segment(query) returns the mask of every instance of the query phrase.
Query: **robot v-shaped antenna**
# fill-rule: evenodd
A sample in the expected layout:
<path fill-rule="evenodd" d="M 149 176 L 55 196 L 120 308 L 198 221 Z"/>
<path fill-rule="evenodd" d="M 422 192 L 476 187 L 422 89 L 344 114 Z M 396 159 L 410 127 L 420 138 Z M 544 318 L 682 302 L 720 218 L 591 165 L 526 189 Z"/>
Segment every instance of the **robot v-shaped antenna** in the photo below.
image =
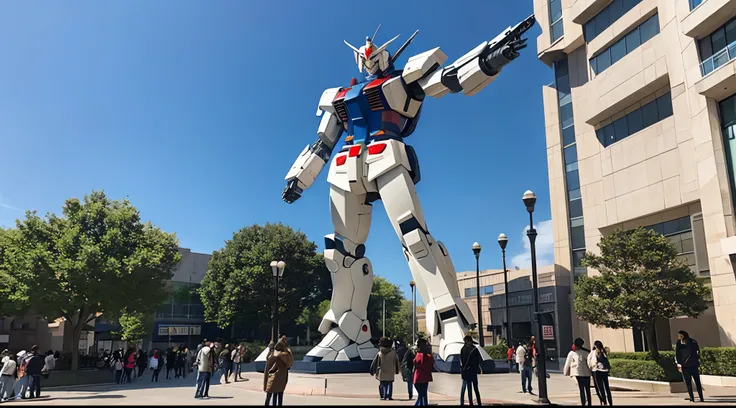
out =
<path fill-rule="evenodd" d="M 416 30 L 412 35 L 396 52 L 393 56 L 392 56 L 390 65 L 393 65 L 400 55 L 408 46 L 415 36 L 418 34 L 419 30 Z M 380 29 L 380 24 L 379 27 Z"/>

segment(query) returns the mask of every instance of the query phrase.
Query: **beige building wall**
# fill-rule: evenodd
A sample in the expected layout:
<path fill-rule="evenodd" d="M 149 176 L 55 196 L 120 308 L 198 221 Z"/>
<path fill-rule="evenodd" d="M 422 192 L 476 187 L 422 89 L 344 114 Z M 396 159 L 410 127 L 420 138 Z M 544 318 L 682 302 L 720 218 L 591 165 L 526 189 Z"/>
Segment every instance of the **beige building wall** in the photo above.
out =
<path fill-rule="evenodd" d="M 711 309 L 699 319 L 675 319 L 670 322 L 670 336 L 685 327 L 703 344 L 733 346 L 736 341 L 736 282 L 730 256 L 736 256 L 736 241 L 729 173 L 721 130 L 718 102 L 736 93 L 736 59 L 704 77 L 701 73 L 697 41 L 736 16 L 736 0 L 706 0 L 691 12 L 688 0 L 644 0 L 586 44 L 582 26 L 609 4 L 611 0 L 561 0 L 564 35 L 553 43 L 550 37 L 549 0 L 533 0 L 535 14 L 543 32 L 537 39 L 538 58 L 548 66 L 567 57 L 574 113 L 575 135 L 584 220 L 586 250 L 596 252 L 600 237 L 618 228 L 626 229 L 652 225 L 687 215 L 702 221 L 702 237 L 707 254 L 698 266 L 699 270 L 709 270 L 713 299 Z M 551 207 L 555 240 L 555 263 L 559 273 L 565 273 L 572 284 L 567 191 L 557 92 L 553 85 L 542 88 L 544 104 Z M 598 139 L 596 131 L 667 92 L 671 94 L 673 115 L 606 147 Z M 589 60 L 656 13 L 661 32 L 597 75 L 591 69 Z M 633 336 L 630 330 L 616 331 L 592 327 L 582 322 L 574 325 L 573 334 L 590 340 L 601 339 L 614 350 L 633 351 Z"/>

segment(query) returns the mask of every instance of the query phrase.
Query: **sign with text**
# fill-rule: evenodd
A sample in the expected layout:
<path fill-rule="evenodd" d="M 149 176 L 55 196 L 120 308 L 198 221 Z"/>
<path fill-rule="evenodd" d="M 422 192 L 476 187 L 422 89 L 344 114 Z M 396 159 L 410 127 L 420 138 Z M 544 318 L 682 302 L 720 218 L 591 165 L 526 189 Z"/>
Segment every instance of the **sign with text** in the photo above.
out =
<path fill-rule="evenodd" d="M 158 329 L 158 336 L 178 336 L 193 335 L 197 336 L 201 334 L 201 326 L 182 326 L 164 325 L 160 325 Z"/>
<path fill-rule="evenodd" d="M 542 339 L 545 340 L 554 340 L 554 326 L 550 325 L 542 325 Z"/>

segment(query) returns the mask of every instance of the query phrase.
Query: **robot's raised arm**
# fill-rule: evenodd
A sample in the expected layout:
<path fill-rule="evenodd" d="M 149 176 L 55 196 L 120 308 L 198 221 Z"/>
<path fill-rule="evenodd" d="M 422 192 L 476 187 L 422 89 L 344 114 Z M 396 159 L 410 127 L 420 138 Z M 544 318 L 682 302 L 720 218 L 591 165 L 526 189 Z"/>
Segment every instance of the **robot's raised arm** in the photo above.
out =
<path fill-rule="evenodd" d="M 418 82 L 427 96 L 441 97 L 448 93 L 456 93 L 461 92 L 466 95 L 474 95 L 494 80 L 504 66 L 519 56 L 519 50 L 525 48 L 527 39 L 521 39 L 522 34 L 534 25 L 536 20 L 533 15 L 513 27 L 509 27 L 491 41 L 484 42 L 446 67 L 441 68 L 447 59 L 446 55 L 438 48 L 426 52 L 410 58 L 403 71 L 402 75 L 406 83 Z"/>
<path fill-rule="evenodd" d="M 290 204 L 299 198 L 304 190 L 311 186 L 331 156 L 333 150 L 343 132 L 343 127 L 336 115 L 332 102 L 340 88 L 333 88 L 325 91 L 320 99 L 317 115 L 322 117 L 317 132 L 319 137 L 314 144 L 306 146 L 298 157 L 285 177 L 287 185 L 282 194 L 282 199 Z"/>

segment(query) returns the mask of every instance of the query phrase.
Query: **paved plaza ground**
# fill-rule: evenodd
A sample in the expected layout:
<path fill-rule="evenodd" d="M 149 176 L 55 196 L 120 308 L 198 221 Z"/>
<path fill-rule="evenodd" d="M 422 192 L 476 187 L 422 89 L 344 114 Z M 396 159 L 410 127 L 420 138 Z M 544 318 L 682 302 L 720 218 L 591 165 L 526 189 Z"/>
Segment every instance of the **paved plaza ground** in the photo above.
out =
<path fill-rule="evenodd" d="M 179 405 L 263 405 L 265 398 L 261 373 L 243 373 L 249 381 L 211 386 L 209 400 L 194 400 L 194 375 L 184 379 L 161 380 L 157 383 L 151 383 L 148 376 L 126 385 L 109 384 L 49 389 L 43 392 L 44 398 L 33 401 L 12 402 L 6 405 Z M 409 401 L 405 383 L 396 381 L 394 391 L 394 401 L 379 401 L 378 396 L 378 383 L 367 374 L 315 375 L 292 373 L 284 398 L 285 405 L 413 405 L 414 401 Z M 534 397 L 520 392 L 520 381 L 517 373 L 481 375 L 480 388 L 484 405 L 535 404 Z M 434 381 L 430 386 L 429 402 L 433 405 L 458 405 L 461 380 L 458 375 L 434 373 Z M 614 405 L 677 405 L 685 403 L 686 394 L 661 394 L 632 391 L 614 391 Z M 549 396 L 552 403 L 567 405 L 580 405 L 575 380 L 553 373 L 548 381 Z M 705 389 L 706 402 L 722 405 L 736 405 L 736 389 L 710 386 Z M 599 404 L 593 389 L 594 406 Z M 536 378 L 534 385 L 536 391 Z"/>

